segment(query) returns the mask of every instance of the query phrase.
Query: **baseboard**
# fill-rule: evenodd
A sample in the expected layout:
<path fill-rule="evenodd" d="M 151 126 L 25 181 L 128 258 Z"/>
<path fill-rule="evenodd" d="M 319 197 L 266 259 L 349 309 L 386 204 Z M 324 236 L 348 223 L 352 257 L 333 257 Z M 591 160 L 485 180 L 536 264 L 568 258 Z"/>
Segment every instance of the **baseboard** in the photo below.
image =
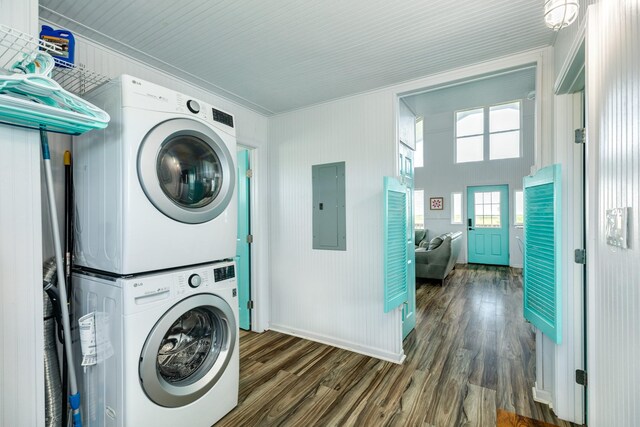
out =
<path fill-rule="evenodd" d="M 332 337 L 282 325 L 271 324 L 269 329 L 278 332 L 317 342 L 331 346 L 340 348 L 357 353 L 398 364 L 402 364 L 406 358 L 405 353 L 397 354 L 371 347 L 361 345 Z"/>
<path fill-rule="evenodd" d="M 553 409 L 553 407 L 552 396 L 550 392 L 543 390 L 538 389 L 537 386 L 537 381 L 532 389 L 533 395 L 533 400 L 535 401 L 549 406 L 549 408 Z"/>

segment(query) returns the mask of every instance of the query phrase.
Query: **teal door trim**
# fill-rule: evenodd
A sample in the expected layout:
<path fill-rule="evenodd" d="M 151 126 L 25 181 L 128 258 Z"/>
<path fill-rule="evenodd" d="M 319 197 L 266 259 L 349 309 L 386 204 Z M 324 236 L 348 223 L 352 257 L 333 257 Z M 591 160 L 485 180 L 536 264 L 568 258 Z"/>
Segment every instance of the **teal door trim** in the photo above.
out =
<path fill-rule="evenodd" d="M 508 185 L 493 185 L 491 186 L 473 186 L 467 187 L 467 259 L 469 263 L 509 266 L 509 190 Z M 476 203 L 476 194 L 483 199 Z M 499 194 L 499 199 L 495 196 Z"/>
<path fill-rule="evenodd" d="M 250 291 L 251 275 L 251 259 L 250 236 L 251 232 L 250 225 L 250 179 L 247 172 L 250 168 L 249 158 L 250 154 L 248 150 L 242 150 L 237 153 L 238 205 L 238 219 L 236 260 L 237 264 L 237 278 L 239 313 L 239 326 L 241 329 L 250 330 L 251 326 L 251 311 L 249 307 L 251 299 Z"/>

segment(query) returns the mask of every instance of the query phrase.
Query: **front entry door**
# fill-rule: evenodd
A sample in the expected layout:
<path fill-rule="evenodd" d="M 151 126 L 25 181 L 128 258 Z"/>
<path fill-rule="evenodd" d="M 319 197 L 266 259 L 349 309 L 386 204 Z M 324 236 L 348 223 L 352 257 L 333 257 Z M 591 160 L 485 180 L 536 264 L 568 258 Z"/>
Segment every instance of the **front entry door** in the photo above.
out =
<path fill-rule="evenodd" d="M 467 221 L 468 231 L 468 263 L 499 265 L 509 265 L 509 193 L 507 184 L 496 186 L 483 186 L 467 187 L 467 203 L 468 217 Z"/>

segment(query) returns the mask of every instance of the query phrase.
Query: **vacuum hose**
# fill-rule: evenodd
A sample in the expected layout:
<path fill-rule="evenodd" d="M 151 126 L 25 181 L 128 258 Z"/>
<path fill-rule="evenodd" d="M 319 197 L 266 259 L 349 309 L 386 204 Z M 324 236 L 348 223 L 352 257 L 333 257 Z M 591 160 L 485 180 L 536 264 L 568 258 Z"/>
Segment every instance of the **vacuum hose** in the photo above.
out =
<path fill-rule="evenodd" d="M 43 294 L 44 320 L 44 364 L 45 386 L 45 426 L 50 427 L 60 427 L 62 420 L 62 403 L 61 382 L 57 352 L 57 328 L 54 307 L 49 296 L 46 291 Z M 54 274 L 55 272 L 55 261 L 54 263 Z"/>

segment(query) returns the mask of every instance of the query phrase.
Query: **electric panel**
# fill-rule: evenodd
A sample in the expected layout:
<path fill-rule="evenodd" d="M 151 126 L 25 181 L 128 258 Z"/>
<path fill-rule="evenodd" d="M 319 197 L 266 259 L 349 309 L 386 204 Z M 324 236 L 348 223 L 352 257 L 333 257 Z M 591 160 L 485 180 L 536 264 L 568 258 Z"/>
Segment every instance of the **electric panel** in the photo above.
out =
<path fill-rule="evenodd" d="M 313 249 L 330 250 L 346 250 L 345 172 L 345 162 L 332 163 L 312 166 L 313 206 Z"/>

